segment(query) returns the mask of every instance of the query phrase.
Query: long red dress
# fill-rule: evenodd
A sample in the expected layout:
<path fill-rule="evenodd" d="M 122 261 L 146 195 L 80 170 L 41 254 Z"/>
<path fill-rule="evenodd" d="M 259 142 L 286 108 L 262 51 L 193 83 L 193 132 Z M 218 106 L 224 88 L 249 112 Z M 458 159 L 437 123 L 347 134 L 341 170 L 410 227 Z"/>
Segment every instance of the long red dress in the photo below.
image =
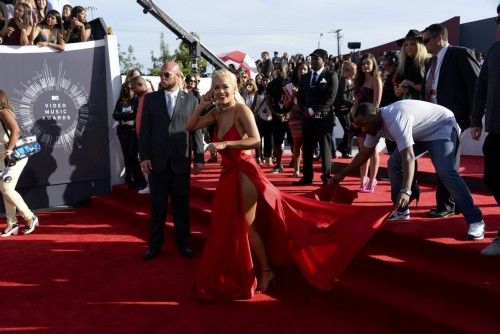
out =
<path fill-rule="evenodd" d="M 227 148 L 219 152 L 222 156 L 222 171 L 216 190 L 212 210 L 212 216 L 208 239 L 203 252 L 195 282 L 196 293 L 200 298 L 210 300 L 251 298 L 257 285 L 248 237 L 248 228 L 242 207 L 242 199 L 239 174 L 244 173 L 251 181 L 259 193 L 255 224 L 264 241 L 270 262 L 274 265 L 296 264 L 309 282 L 319 289 L 330 290 L 335 280 L 381 225 L 388 212 L 387 208 L 371 207 L 368 211 L 366 207 L 322 202 L 304 197 L 283 193 L 273 186 L 251 156 L 238 149 Z M 239 140 L 243 137 L 238 132 L 237 128 L 234 124 L 219 141 Z"/>

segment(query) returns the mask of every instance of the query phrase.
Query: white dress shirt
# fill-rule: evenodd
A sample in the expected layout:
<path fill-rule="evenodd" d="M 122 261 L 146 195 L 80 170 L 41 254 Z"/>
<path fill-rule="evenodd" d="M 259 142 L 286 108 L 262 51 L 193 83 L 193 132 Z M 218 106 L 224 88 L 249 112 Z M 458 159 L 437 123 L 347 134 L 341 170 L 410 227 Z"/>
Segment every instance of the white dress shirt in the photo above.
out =
<path fill-rule="evenodd" d="M 436 65 L 434 75 L 434 77 L 431 88 L 436 92 L 437 92 L 437 87 L 438 85 L 440 68 L 442 64 L 443 60 L 448 48 L 451 45 L 447 42 L 444 47 L 437 53 L 436 58 Z M 431 96 L 431 102 L 433 103 L 437 103 L 437 93 Z M 426 74 L 429 75 L 429 73 Z"/>
<path fill-rule="evenodd" d="M 175 109 L 176 102 L 179 91 L 179 88 L 177 88 L 177 90 L 170 92 L 172 91 L 164 90 L 165 94 L 166 103 L 167 107 L 169 104 L 168 100 L 170 96 L 172 99 L 172 104 L 171 108 L 173 108 L 169 111 L 169 116 L 172 117 L 173 113 Z M 171 112 L 172 114 L 170 114 Z"/>
<path fill-rule="evenodd" d="M 321 69 L 312 72 L 311 75 L 310 86 L 312 83 L 312 79 L 315 72 L 317 75 L 316 80 L 316 84 L 317 86 L 319 77 L 323 71 L 324 69 L 324 67 L 321 68 Z M 310 116 L 311 116 L 315 115 L 315 111 L 312 108 L 308 108 L 308 112 Z"/>

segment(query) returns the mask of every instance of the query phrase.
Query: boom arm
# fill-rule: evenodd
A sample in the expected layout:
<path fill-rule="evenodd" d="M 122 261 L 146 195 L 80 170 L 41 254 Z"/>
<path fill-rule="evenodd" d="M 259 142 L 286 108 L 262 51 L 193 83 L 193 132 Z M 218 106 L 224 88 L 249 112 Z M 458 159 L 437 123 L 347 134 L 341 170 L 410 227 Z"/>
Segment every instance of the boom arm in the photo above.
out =
<path fill-rule="evenodd" d="M 201 56 L 217 69 L 228 68 L 221 60 L 210 51 L 195 37 L 184 29 L 150 0 L 137 0 L 138 4 L 143 7 L 144 14 L 150 13 L 153 16 L 170 30 L 180 39 L 189 46 L 193 69 L 196 70 L 196 59 Z"/>

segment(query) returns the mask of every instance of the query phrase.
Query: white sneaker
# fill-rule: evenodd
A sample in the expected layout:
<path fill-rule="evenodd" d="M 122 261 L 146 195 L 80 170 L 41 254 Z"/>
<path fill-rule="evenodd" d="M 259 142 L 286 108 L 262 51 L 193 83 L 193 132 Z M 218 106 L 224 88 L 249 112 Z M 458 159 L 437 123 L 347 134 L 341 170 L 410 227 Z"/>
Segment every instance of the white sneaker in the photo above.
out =
<path fill-rule="evenodd" d="M 480 252 L 481 255 L 488 256 L 495 256 L 500 255 L 500 238 L 498 235 L 492 242 L 492 243 L 485 248 Z"/>
<path fill-rule="evenodd" d="M 391 214 L 387 220 L 388 221 L 394 221 L 409 220 L 410 218 L 410 211 L 409 209 L 405 209 L 407 210 L 401 212 L 397 210 L 394 210 Z"/>
<path fill-rule="evenodd" d="M 149 186 L 146 186 L 146 187 L 138 191 L 138 194 L 150 194 L 150 191 Z"/>
<path fill-rule="evenodd" d="M 467 234 L 467 239 L 472 240 L 480 240 L 484 238 L 485 232 L 485 225 L 484 221 L 481 221 L 481 222 L 469 224 L 469 228 Z"/>

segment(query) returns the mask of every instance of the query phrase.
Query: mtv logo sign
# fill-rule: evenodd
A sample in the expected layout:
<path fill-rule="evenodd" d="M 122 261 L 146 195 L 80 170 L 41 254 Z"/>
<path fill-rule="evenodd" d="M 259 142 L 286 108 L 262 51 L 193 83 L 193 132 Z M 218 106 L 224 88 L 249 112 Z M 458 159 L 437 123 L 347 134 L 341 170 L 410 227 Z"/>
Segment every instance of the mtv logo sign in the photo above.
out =
<path fill-rule="evenodd" d="M 57 95 L 53 95 L 52 97 L 51 95 L 51 100 L 54 101 L 59 101 L 59 96 Z"/>

